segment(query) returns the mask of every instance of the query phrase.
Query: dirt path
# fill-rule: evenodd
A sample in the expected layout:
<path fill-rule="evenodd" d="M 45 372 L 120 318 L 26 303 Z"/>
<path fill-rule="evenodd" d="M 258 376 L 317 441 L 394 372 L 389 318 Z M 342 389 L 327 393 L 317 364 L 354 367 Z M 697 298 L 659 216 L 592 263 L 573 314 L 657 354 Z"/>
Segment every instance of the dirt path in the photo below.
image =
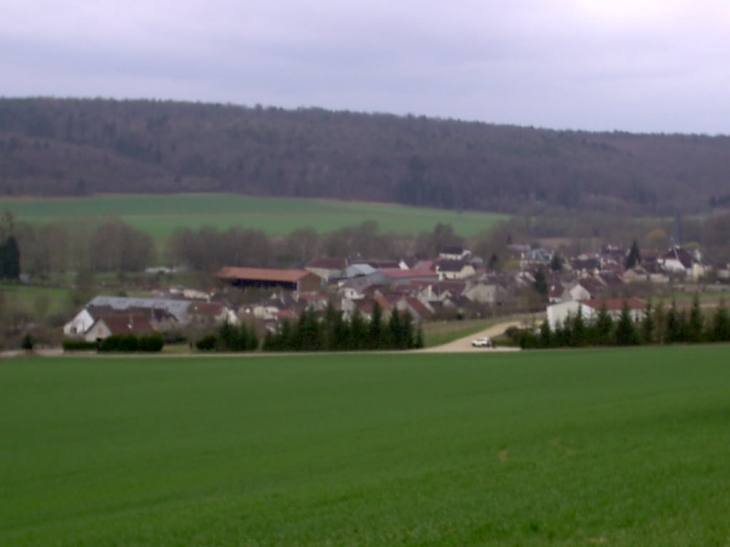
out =
<path fill-rule="evenodd" d="M 477 338 L 484 337 L 488 337 L 493 338 L 502 334 L 508 328 L 513 326 L 518 327 L 523 323 L 517 321 L 513 321 L 495 325 L 481 332 L 479 332 L 443 345 L 419 350 L 416 352 L 425 353 L 431 353 L 435 352 L 440 353 L 482 352 L 516 351 L 520 348 L 506 347 L 486 348 L 476 347 L 471 346 L 471 341 Z"/>

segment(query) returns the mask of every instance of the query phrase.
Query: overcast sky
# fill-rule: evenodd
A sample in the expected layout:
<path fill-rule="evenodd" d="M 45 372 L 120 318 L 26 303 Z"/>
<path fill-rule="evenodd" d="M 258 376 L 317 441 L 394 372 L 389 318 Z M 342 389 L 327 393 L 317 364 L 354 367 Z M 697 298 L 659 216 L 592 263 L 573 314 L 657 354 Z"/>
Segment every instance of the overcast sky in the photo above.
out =
<path fill-rule="evenodd" d="M 730 2 L 726 0 L 373 0 L 65 0 L 1 0 L 0 5 L 0 96 L 64 96 L 173 99 L 287 107 L 316 106 L 328 109 L 424 115 L 541 127 L 648 132 L 730 133 Z"/>

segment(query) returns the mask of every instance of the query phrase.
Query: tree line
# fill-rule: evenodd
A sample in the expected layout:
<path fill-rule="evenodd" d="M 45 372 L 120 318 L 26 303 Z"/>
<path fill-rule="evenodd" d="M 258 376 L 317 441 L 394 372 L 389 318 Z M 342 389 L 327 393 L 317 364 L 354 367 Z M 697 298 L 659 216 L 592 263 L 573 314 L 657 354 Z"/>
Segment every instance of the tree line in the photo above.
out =
<path fill-rule="evenodd" d="M 262 347 L 262 351 L 355 351 L 378 350 L 404 350 L 424 347 L 423 333 L 420 327 L 415 327 L 409 313 L 391 310 L 388 320 L 384 320 L 382 307 L 376 301 L 371 316 L 368 320 L 356 309 L 349 321 L 344 319 L 341 311 L 335 309 L 331 302 L 325 310 L 324 317 L 320 319 L 314 310 L 306 309 L 301 313 L 297 322 L 293 323 L 284 321 L 277 333 L 267 332 Z"/>
<path fill-rule="evenodd" d="M 135 228 L 118 219 L 89 218 L 82 221 L 61 220 L 42 225 L 33 224 L 25 222 L 14 222 L 14 237 L 17 241 L 20 267 L 22 272 L 40 280 L 46 279 L 53 274 L 62 274 L 70 271 L 96 273 L 127 273 L 138 272 L 155 263 L 157 256 L 154 242 L 150 235 Z"/>
<path fill-rule="evenodd" d="M 286 320 L 281 322 L 276 332 L 267 331 L 262 341 L 258 335 L 254 326 L 244 322 L 239 325 L 232 325 L 226 321 L 213 332 L 202 336 L 194 344 L 198 351 L 239 352 L 250 352 L 260 348 L 266 352 L 328 351 L 403 350 L 420 348 L 424 345 L 422 329 L 414 325 L 410 314 L 393 309 L 386 321 L 382 309 L 376 302 L 370 319 L 366 319 L 357 309 L 350 320 L 345 320 L 341 311 L 329 303 L 322 316 L 309 307 L 300 312 L 298 320 L 293 322 Z"/>
<path fill-rule="evenodd" d="M 690 344 L 730 342 L 730 316 L 723 300 L 710 319 L 705 317 L 700 306 L 699 299 L 696 295 L 689 312 L 678 308 L 674 299 L 668 308 L 661 302 L 655 306 L 649 301 L 640 321 L 634 321 L 628 303 L 624 302 L 620 315 L 615 321 L 604 304 L 593 319 L 584 318 L 580 307 L 575 315 L 568 318 L 552 329 L 546 319 L 537 330 L 513 330 L 507 334 L 524 349 L 537 349 L 600 346 L 629 346 L 684 343 Z"/>
<path fill-rule="evenodd" d="M 604 220 L 600 215 L 552 218 L 543 217 L 515 217 L 498 223 L 469 238 L 458 235 L 450 224 L 437 223 L 432 230 L 409 236 L 383 232 L 373 220 L 322 234 L 311 228 L 300 228 L 283 237 L 271 237 L 258 229 L 234 227 L 223 230 L 211 227 L 177 229 L 167 240 L 156 245 L 150 235 L 114 218 L 89 218 L 80 223 L 67 220 L 41 225 L 12 220 L 12 233 L 0 229 L 0 249 L 3 267 L 0 277 L 16 279 L 21 271 L 43 281 L 54 273 L 78 272 L 123 274 L 142 271 L 146 267 L 155 265 L 184 266 L 196 272 L 210 273 L 225 265 L 262 267 L 301 268 L 311 259 L 322 256 L 396 260 L 407 257 L 433 258 L 444 248 L 450 246 L 466 246 L 483 259 L 488 270 L 501 270 L 508 266 L 511 254 L 507 248 L 510 243 L 535 241 L 541 237 L 560 235 L 563 228 L 570 233 L 597 234 L 587 242 L 577 236 L 565 251 L 577 253 L 597 248 L 598 242 L 631 245 L 635 256 L 639 247 L 660 250 L 668 249 L 671 220 L 648 225 L 640 221 L 626 222 L 621 219 Z M 714 215 L 705 219 L 687 219 L 683 224 L 686 239 L 702 246 L 708 258 L 717 261 L 730 260 L 730 243 L 727 234 L 730 229 L 730 213 Z"/>
<path fill-rule="evenodd" d="M 284 109 L 199 103 L 31 98 L 0 100 L 0 195 L 84 195 L 95 193 L 237 192 L 252 195 L 372 200 L 442 208 L 484 210 L 515 213 L 558 207 L 573 211 L 633 214 L 672 215 L 678 210 L 694 213 L 725 205 L 726 175 L 730 170 L 730 138 L 723 136 L 685 135 L 643 135 L 552 130 L 410 116 L 329 111 L 317 108 Z"/>

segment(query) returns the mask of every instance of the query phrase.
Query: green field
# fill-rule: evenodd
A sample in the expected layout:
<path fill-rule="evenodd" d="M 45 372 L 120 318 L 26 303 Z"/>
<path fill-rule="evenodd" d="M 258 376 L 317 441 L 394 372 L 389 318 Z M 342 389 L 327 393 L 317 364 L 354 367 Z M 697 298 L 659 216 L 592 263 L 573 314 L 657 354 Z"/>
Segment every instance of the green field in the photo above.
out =
<path fill-rule="evenodd" d="M 223 229 L 235 226 L 260 229 L 273 236 L 286 235 L 298 228 L 311 227 L 323 234 L 370 220 L 377 222 L 382 231 L 391 231 L 398 234 L 415 234 L 421 231 L 431 231 L 436 223 L 450 223 L 458 235 L 471 236 L 508 216 L 492 213 L 462 212 L 410 207 L 398 205 L 287 198 L 260 198 L 230 194 L 182 194 L 178 195 L 107 195 L 84 198 L 34 199 L 0 199 L 0 211 L 10 210 L 21 220 L 36 223 L 44 223 L 61 219 L 104 218 L 117 217 L 158 239 L 166 239 L 178 227 L 198 228 L 207 225 Z"/>
<path fill-rule="evenodd" d="M 30 310 L 37 311 L 39 316 L 45 316 L 59 313 L 66 310 L 69 306 L 72 289 L 61 287 L 51 287 L 33 286 L 5 283 L 0 283 L 0 292 L 6 303 L 11 302 L 15 302 L 20 304 Z"/>
<path fill-rule="evenodd" d="M 730 347 L 674 347 L 625 350 L 449 355 L 432 354 L 214 358 L 29 358 L 0 363 L 0 546 L 210 546 L 501 545 L 723 546 L 730 542 L 728 432 L 730 421 Z"/>

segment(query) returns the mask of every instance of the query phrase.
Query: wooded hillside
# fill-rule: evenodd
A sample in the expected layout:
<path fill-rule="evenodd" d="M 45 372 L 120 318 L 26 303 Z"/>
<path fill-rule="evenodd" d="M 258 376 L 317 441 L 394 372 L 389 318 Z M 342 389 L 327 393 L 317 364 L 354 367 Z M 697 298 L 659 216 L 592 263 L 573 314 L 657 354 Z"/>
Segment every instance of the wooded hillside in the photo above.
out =
<path fill-rule="evenodd" d="M 381 201 L 459 209 L 537 213 L 561 209 L 661 215 L 702 212 L 730 202 L 730 137 L 693 135 L 643 135 L 546 130 L 461 121 L 306 109 L 295 110 L 196 103 L 33 98 L 29 99 L 0 99 L 0 195 L 84 195 L 94 193 L 236 192 L 264 196 L 292 196 Z"/>

